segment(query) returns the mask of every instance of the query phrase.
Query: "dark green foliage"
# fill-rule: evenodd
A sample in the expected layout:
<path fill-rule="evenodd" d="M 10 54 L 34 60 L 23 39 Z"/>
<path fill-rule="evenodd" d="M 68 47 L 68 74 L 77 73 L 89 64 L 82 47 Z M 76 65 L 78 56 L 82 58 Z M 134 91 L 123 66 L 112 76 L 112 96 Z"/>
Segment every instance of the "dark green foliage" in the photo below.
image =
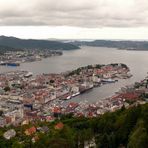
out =
<path fill-rule="evenodd" d="M 16 48 L 9 47 L 6 45 L 7 46 L 1 45 L 0 46 L 0 54 L 3 55 L 7 50 L 7 52 L 10 51 L 21 51 L 21 49 L 14 49 Z"/>
<path fill-rule="evenodd" d="M 54 83 L 54 80 L 50 80 L 50 83 Z"/>
<path fill-rule="evenodd" d="M 101 69 L 102 65 L 103 67 L 104 65 L 97 64 L 96 67 L 97 69 Z"/>
<path fill-rule="evenodd" d="M 4 88 L 5 92 L 10 91 L 10 87 L 8 86 L 7 86 Z"/>
<path fill-rule="evenodd" d="M 3 114 L 3 111 L 1 109 L 0 111 L 0 116 L 4 115 Z"/>
<path fill-rule="evenodd" d="M 68 73 L 67 76 L 71 76 L 77 74 L 75 75 L 80 75 L 80 73 L 82 70 L 86 70 L 86 71 L 90 69 L 97 68 L 99 69 L 103 66 L 105 65 L 96 64 L 98 65 L 95 65 L 95 68 L 93 65 L 89 65 L 87 66 L 81 67 Z"/>
<path fill-rule="evenodd" d="M 129 138 L 128 148 L 146 148 L 148 145 L 148 135 L 147 130 L 144 126 L 144 124 L 143 120 L 139 120 L 139 123 L 138 121 L 135 129 L 134 129 Z"/>
<path fill-rule="evenodd" d="M 66 50 L 79 49 L 79 47 L 75 45 L 68 43 L 64 43 L 56 41 L 43 40 L 39 40 L 27 39 L 29 40 L 21 39 L 13 37 L 0 36 L 0 45 L 5 46 L 9 46 L 13 48 L 20 49 L 44 49 L 59 50 Z"/>
<path fill-rule="evenodd" d="M 59 122 L 58 120 L 52 123 L 40 122 L 36 122 L 36 127 L 45 125 L 49 127 L 49 132 L 47 134 L 38 132 L 34 135 L 30 136 L 24 135 L 25 126 L 16 128 L 17 133 L 16 137 L 9 140 L 5 140 L 2 133 L 7 130 L 5 128 L 1 128 L 0 136 L 0 148 L 11 147 L 25 148 L 29 147 L 36 148 L 60 148 L 58 147 L 65 148 L 84 148 L 85 144 L 89 145 L 93 140 L 98 148 L 117 148 L 121 147 L 136 148 L 146 148 L 148 140 L 148 104 L 143 105 L 127 109 L 124 107 L 117 111 L 112 113 L 106 113 L 100 117 L 94 118 L 88 118 L 82 117 L 76 118 L 72 116 L 72 114 L 64 116 L 60 119 L 60 122 L 63 122 L 64 128 L 60 130 L 55 130 L 54 125 Z M 31 138 L 36 135 L 38 135 L 39 139 L 36 143 L 31 142 Z"/>
<path fill-rule="evenodd" d="M 124 68 L 128 69 L 127 65 L 122 63 L 121 66 Z"/>

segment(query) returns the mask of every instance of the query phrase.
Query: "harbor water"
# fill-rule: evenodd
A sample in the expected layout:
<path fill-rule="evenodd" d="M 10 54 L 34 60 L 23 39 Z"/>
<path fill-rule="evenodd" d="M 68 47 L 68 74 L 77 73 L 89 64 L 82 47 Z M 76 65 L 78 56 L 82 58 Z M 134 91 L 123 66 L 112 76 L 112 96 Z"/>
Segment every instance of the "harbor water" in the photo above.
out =
<path fill-rule="evenodd" d="M 75 69 L 82 66 L 85 66 L 93 64 L 102 64 L 119 63 L 123 63 L 127 65 L 130 69 L 133 76 L 132 78 L 124 80 L 119 80 L 118 82 L 104 85 L 100 87 L 97 87 L 87 92 L 69 100 L 70 101 L 78 102 L 86 100 L 89 102 L 95 102 L 100 99 L 106 98 L 112 95 L 116 92 L 122 87 L 132 84 L 137 81 L 139 81 L 143 79 L 147 76 L 148 68 L 148 51 L 138 51 L 120 50 L 113 48 L 91 47 L 80 47 L 82 48 L 78 50 L 64 51 L 62 56 L 57 56 L 49 58 L 43 59 L 42 61 L 38 61 L 29 63 L 22 63 L 19 67 L 0 66 L 0 73 L 17 70 L 26 70 L 31 72 L 35 75 L 45 73 L 57 73 L 64 72 L 66 71 Z"/>

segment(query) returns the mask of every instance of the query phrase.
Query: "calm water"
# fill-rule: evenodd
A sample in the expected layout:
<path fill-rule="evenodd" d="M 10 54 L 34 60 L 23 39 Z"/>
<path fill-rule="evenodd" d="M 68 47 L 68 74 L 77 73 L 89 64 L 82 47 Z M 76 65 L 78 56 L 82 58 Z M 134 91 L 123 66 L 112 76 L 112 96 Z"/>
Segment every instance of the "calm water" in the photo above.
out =
<path fill-rule="evenodd" d="M 120 63 L 124 63 L 128 65 L 131 70 L 133 77 L 127 80 L 120 80 L 119 82 L 112 84 L 108 84 L 101 87 L 96 88 L 82 95 L 76 97 L 70 100 L 70 101 L 74 101 L 87 100 L 90 102 L 94 102 L 98 100 L 99 99 L 105 98 L 114 94 L 114 92 L 118 91 L 122 86 L 128 85 L 141 80 L 146 76 L 147 76 L 148 68 L 148 51 L 136 51 L 118 50 L 113 48 L 91 47 L 83 47 L 79 50 L 69 51 L 64 51 L 64 52 L 63 56 L 49 58 L 44 60 L 30 63 L 23 63 L 20 67 L 14 68 L 16 67 L 6 67 L 0 66 L 0 72 L 3 72 L 17 70 L 26 70 L 31 71 L 35 74 L 48 73 L 57 73 L 62 72 L 80 67 L 81 66 L 85 66 L 89 64 L 101 64 Z"/>

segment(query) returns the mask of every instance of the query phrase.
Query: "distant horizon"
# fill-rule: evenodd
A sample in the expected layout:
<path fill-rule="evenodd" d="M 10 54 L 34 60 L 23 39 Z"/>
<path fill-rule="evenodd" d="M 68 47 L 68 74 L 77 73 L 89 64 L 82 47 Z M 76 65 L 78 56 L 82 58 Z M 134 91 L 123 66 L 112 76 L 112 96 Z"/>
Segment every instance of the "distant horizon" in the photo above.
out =
<path fill-rule="evenodd" d="M 101 38 L 96 39 L 98 38 L 92 39 L 94 38 L 90 39 L 86 39 L 84 38 L 80 39 L 76 38 L 74 39 L 68 38 L 64 39 L 60 38 L 38 38 L 40 39 L 36 38 L 24 38 L 13 36 L 9 35 L 11 36 L 8 35 L 0 34 L 0 37 L 3 37 L 1 36 L 6 37 L 11 37 L 21 39 L 27 40 L 31 39 L 36 40 L 45 40 L 58 41 L 58 40 L 61 41 L 89 41 L 102 40 L 117 41 L 148 41 L 148 39 L 114 39 L 108 38 L 109 39 Z"/>
<path fill-rule="evenodd" d="M 112 27 L 94 28 L 86 28 L 78 27 L 60 26 L 0 26 L 0 35 L 9 36 L 13 36 L 18 38 L 27 39 L 49 39 L 68 40 L 113 40 L 148 40 L 148 28 L 139 27 L 137 28 L 116 28 Z"/>

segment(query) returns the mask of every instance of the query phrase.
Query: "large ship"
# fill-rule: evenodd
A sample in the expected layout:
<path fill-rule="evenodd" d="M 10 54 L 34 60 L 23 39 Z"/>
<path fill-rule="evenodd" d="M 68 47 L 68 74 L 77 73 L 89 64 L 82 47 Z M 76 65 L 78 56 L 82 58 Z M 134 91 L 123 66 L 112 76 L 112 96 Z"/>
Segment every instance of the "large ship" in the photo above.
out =
<path fill-rule="evenodd" d="M 79 92 L 75 92 L 77 93 L 73 93 L 71 97 L 74 97 L 79 95 L 81 93 Z"/>
<path fill-rule="evenodd" d="M 18 61 L 0 61 L 0 65 L 5 66 L 20 66 L 20 62 Z"/>
<path fill-rule="evenodd" d="M 102 82 L 105 83 L 114 83 L 119 80 L 115 80 L 110 78 L 108 79 L 102 79 Z"/>
<path fill-rule="evenodd" d="M 7 66 L 20 66 L 20 63 L 16 62 L 13 63 L 13 62 L 8 63 L 10 62 L 6 63 Z"/>

